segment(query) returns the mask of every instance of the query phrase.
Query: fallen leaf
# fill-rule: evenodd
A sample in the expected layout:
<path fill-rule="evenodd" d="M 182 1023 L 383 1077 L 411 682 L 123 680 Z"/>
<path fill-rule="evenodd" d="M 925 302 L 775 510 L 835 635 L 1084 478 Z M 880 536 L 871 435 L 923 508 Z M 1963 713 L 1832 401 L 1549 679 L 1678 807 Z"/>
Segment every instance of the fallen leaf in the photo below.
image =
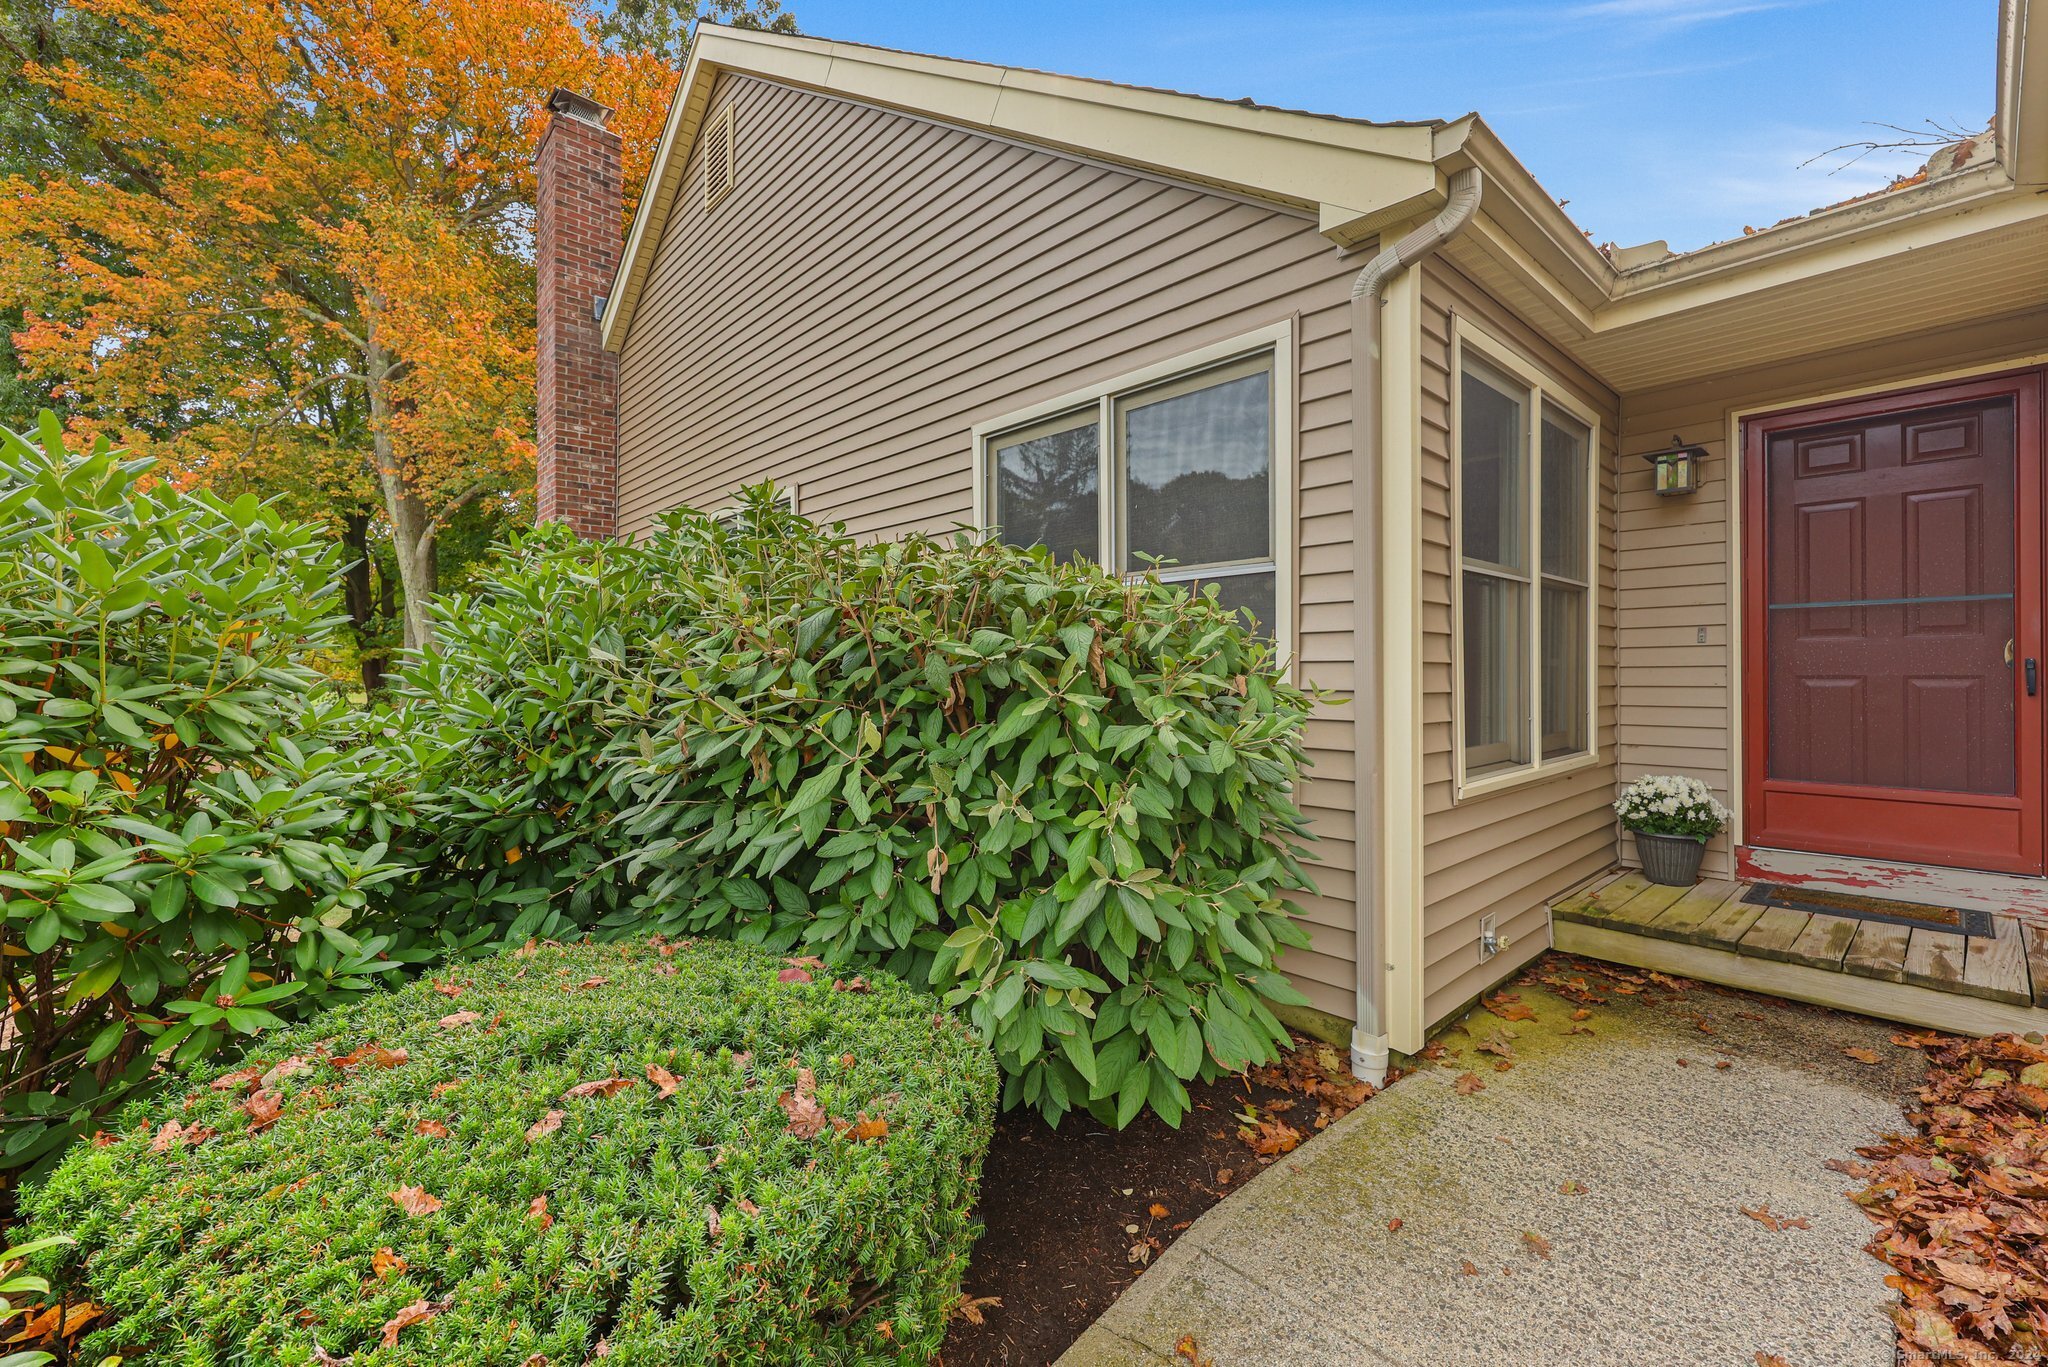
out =
<path fill-rule="evenodd" d="M 1756 1207 L 1738 1206 L 1741 1213 L 1763 1225 L 1774 1232 L 1781 1232 L 1788 1229 L 1807 1229 L 1811 1226 L 1805 1217 L 1794 1217 L 1782 1215 L 1771 1211 L 1767 1202 Z"/>
<path fill-rule="evenodd" d="M 777 981 L 781 983 L 809 983 L 813 981 L 811 974 L 803 969 L 794 967 L 788 967 L 778 972 Z"/>
<path fill-rule="evenodd" d="M 405 1328 L 431 1320 L 448 1307 L 450 1301 L 431 1302 L 421 1299 L 405 1307 L 382 1327 L 381 1345 L 386 1348 L 395 1347 L 400 1333 Z"/>
<path fill-rule="evenodd" d="M 1459 1075 L 1454 1084 L 1454 1089 L 1460 1096 L 1469 1096 L 1481 1091 L 1485 1090 L 1485 1084 L 1475 1073 L 1468 1071 Z"/>
<path fill-rule="evenodd" d="M 1513 993 L 1501 992 L 1492 997 L 1482 998 L 1481 1004 L 1489 1012 L 1509 1022 L 1537 1019 L 1536 1013 Z"/>
<path fill-rule="evenodd" d="M 1399 1217 L 1393 1217 L 1388 1220 L 1386 1226 L 1389 1232 L 1397 1232 L 1403 1227 L 1404 1221 Z"/>
<path fill-rule="evenodd" d="M 478 1012 L 465 1010 L 439 1018 L 438 1024 L 445 1029 L 455 1029 L 469 1024 L 481 1018 Z"/>
<path fill-rule="evenodd" d="M 436 1120 L 428 1119 L 419 1122 L 415 1128 L 416 1134 L 436 1138 L 448 1138 L 452 1133 L 446 1125 Z"/>
<path fill-rule="evenodd" d="M 591 990 L 609 983 L 609 978 L 600 976 L 589 978 L 575 985 L 572 990 Z"/>
<path fill-rule="evenodd" d="M 1479 1276 L 1479 1269 L 1470 1260 L 1461 1260 L 1460 1269 L 1462 1275 L 1469 1276 Z"/>
<path fill-rule="evenodd" d="M 1170 1209 L 1158 1202 L 1154 1202 L 1148 1208 L 1148 1212 L 1153 1219 L 1167 1219 L 1170 1215 Z"/>
<path fill-rule="evenodd" d="M 847 1130 L 854 1142 L 874 1142 L 886 1137 L 890 1129 L 889 1120 L 881 1117 L 870 1118 L 862 1111 L 853 1125 Z"/>
<path fill-rule="evenodd" d="M 952 1309 L 952 1317 L 963 1320 L 973 1325 L 979 1326 L 985 1323 L 984 1309 L 1001 1307 L 1002 1301 L 996 1297 L 971 1297 L 963 1293 L 955 1303 Z"/>
<path fill-rule="evenodd" d="M 1259 1156 L 1269 1158 L 1287 1154 L 1300 1145 L 1303 1137 L 1299 1131 L 1277 1118 L 1262 1120 L 1256 1127 L 1240 1126 L 1239 1138 L 1249 1145 Z"/>
<path fill-rule="evenodd" d="M 658 1099 L 665 1100 L 674 1095 L 680 1084 L 680 1079 L 674 1074 L 660 1065 L 650 1064 L 645 1068 L 645 1076 L 658 1088 Z"/>
<path fill-rule="evenodd" d="M 334 1066 L 345 1071 L 358 1066 L 366 1065 L 386 1069 L 400 1066 L 408 1061 L 409 1055 L 405 1049 L 392 1050 L 376 1044 L 368 1044 L 331 1060 Z"/>
<path fill-rule="evenodd" d="M 550 1229 L 555 1220 L 548 1208 L 548 1196 L 544 1193 L 534 1197 L 529 1204 L 527 1217 L 538 1222 L 542 1230 Z"/>
<path fill-rule="evenodd" d="M 1560 1194 L 1571 1195 L 1586 1195 L 1589 1189 L 1581 1183 L 1575 1180 L 1568 1180 L 1560 1185 L 1559 1190 Z"/>
<path fill-rule="evenodd" d="M 88 1300 L 71 1302 L 54 1302 L 38 1308 L 7 1343 L 16 1344 L 67 1339 L 82 1331 L 88 1323 L 101 1315 L 103 1308 Z M 11 1353 L 7 1361 L 15 1360 Z"/>
<path fill-rule="evenodd" d="M 1551 1259 L 1552 1246 L 1549 1240 L 1538 1233 L 1531 1231 L 1522 1231 L 1521 1238 L 1524 1244 L 1540 1258 L 1547 1260 Z"/>
<path fill-rule="evenodd" d="M 722 1220 L 719 1212 L 716 1207 L 706 1206 L 705 1218 L 708 1237 L 715 1242 L 722 1236 Z"/>
<path fill-rule="evenodd" d="M 1870 1065 L 1881 1064 L 1882 1058 L 1876 1051 L 1861 1047 L 1844 1047 L 1841 1052 L 1852 1059 Z"/>
<path fill-rule="evenodd" d="M 1216 1180 L 1219 1185 L 1227 1185 L 1234 1179 L 1234 1170 L 1226 1168 L 1224 1169 L 1219 1169 L 1216 1174 Z"/>
<path fill-rule="evenodd" d="M 381 1247 L 373 1254 L 371 1262 L 373 1275 L 380 1280 L 406 1271 L 409 1265 L 406 1259 L 397 1255 L 388 1247 Z"/>
<path fill-rule="evenodd" d="M 242 1107 L 250 1117 L 249 1132 L 258 1132 L 270 1126 L 282 1115 L 282 1098 L 276 1093 L 260 1089 L 245 1099 Z"/>
<path fill-rule="evenodd" d="M 461 996 L 465 988 L 451 980 L 435 980 L 432 984 L 432 990 L 452 999 Z"/>
<path fill-rule="evenodd" d="M 210 1084 L 211 1089 L 217 1091 L 228 1091 L 244 1089 L 264 1077 L 266 1069 L 262 1065 L 258 1064 L 231 1072 L 216 1079 Z"/>
<path fill-rule="evenodd" d="M 614 1076 L 576 1084 L 563 1093 L 563 1099 L 584 1099 L 594 1097 L 609 1097 L 634 1085 L 633 1080 L 629 1078 Z"/>
<path fill-rule="evenodd" d="M 802 1139 L 813 1138 L 824 1130 L 829 1120 L 826 1111 L 814 1100 L 815 1076 L 812 1070 L 801 1066 L 797 1071 L 797 1080 L 794 1088 L 781 1094 L 777 1100 L 788 1119 L 785 1131 Z"/>
<path fill-rule="evenodd" d="M 409 1215 L 417 1217 L 432 1214 L 442 1209 L 442 1201 L 416 1186 L 406 1186 L 389 1193 L 390 1199 Z"/>
<path fill-rule="evenodd" d="M 1755 1361 L 1756 1367 L 1791 1367 L 1788 1361 L 1779 1355 L 1759 1350 L 1755 1352 Z"/>
<path fill-rule="evenodd" d="M 871 991 L 870 985 L 864 976 L 858 976 L 848 980 L 834 979 L 832 985 L 834 991 L 850 993 L 867 993 Z"/>
<path fill-rule="evenodd" d="M 529 1142 L 534 1142 L 558 1130 L 565 1118 L 566 1113 L 558 1109 L 550 1109 L 545 1115 L 526 1130 L 526 1137 Z"/>

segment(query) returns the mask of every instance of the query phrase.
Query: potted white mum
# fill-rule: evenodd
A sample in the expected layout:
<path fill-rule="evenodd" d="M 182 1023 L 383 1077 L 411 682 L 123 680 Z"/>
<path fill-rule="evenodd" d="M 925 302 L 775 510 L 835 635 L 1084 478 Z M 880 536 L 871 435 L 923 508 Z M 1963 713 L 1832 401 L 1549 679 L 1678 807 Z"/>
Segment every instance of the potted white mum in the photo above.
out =
<path fill-rule="evenodd" d="M 1613 805 L 1623 825 L 1634 833 L 1645 876 L 1653 882 L 1674 886 L 1690 886 L 1696 882 L 1706 843 L 1727 824 L 1730 814 L 1701 780 L 1679 775 L 1646 775 L 1628 786 Z"/>

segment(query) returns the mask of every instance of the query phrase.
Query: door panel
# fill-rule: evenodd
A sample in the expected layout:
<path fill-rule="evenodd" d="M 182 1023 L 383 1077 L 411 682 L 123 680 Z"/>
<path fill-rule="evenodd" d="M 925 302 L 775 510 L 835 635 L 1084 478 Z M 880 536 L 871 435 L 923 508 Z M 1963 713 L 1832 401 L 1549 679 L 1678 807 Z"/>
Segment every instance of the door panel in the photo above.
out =
<path fill-rule="evenodd" d="M 1754 420 L 1747 427 L 1745 695 L 1746 839 L 1756 845 L 2040 873 L 2043 847 L 2041 698 L 2026 692 L 2024 661 L 2041 656 L 2041 503 L 2038 372 Z"/>

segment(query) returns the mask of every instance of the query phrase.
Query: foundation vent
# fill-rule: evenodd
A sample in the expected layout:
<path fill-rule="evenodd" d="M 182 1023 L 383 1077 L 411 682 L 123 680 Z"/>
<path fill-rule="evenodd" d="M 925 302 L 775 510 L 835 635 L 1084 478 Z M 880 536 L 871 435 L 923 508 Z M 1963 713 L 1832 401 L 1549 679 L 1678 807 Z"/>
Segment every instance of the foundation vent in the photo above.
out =
<path fill-rule="evenodd" d="M 733 189 L 736 182 L 734 124 L 734 108 L 728 104 L 712 120 L 704 133 L 704 204 L 707 212 L 715 208 Z"/>

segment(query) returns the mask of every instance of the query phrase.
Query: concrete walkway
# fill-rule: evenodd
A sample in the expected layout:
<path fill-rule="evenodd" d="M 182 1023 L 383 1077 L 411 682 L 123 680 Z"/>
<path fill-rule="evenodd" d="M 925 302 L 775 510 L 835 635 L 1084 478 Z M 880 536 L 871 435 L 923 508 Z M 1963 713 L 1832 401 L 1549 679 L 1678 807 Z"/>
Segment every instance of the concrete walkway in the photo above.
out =
<path fill-rule="evenodd" d="M 1884 1266 L 1861 1251 L 1875 1227 L 1843 1194 L 1857 1184 L 1822 1165 L 1902 1122 L 1898 1106 L 1923 1071 L 1918 1054 L 1889 1043 L 1894 1026 L 1704 986 L 1617 996 L 1590 979 L 1608 1002 L 1582 1005 L 1530 986 L 1510 988 L 1537 1017 L 1512 1023 L 1480 1010 L 1445 1037 L 1446 1055 L 1331 1127 L 1196 1222 L 1064 1357 L 1058 1367 L 1189 1366 L 1175 1346 L 1192 1335 L 1202 1362 L 1231 1367 L 1399 1364 L 1403 1367 L 1756 1367 L 1761 1351 L 1796 1367 L 1889 1367 L 1893 1360 Z M 1808 1222 L 1775 1230 L 1741 1209 Z M 1491 1039 L 1512 1052 L 1513 1068 L 1477 1047 Z M 1851 1048 L 1875 1052 L 1876 1065 L 1844 1054 Z"/>

